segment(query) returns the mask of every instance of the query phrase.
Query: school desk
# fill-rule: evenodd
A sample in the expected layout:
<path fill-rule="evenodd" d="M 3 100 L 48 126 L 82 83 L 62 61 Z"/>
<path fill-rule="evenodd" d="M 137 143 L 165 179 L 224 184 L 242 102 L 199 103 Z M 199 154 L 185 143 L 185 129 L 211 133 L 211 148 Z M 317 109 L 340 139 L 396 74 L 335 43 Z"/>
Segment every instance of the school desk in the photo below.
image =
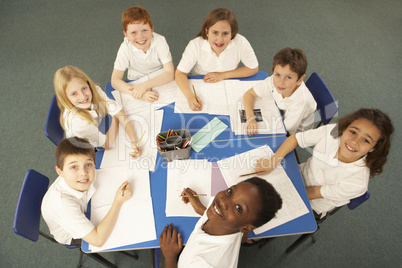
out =
<path fill-rule="evenodd" d="M 184 243 L 187 241 L 199 217 L 166 217 L 165 211 L 166 193 L 167 163 L 163 162 L 158 152 L 155 171 L 150 173 L 151 196 L 152 196 L 157 239 L 141 243 L 129 245 L 113 249 L 111 250 L 123 250 L 153 248 L 159 247 L 159 237 L 166 224 L 172 223 L 182 235 Z M 198 153 L 191 149 L 191 159 L 207 159 L 211 162 L 216 162 L 221 159 L 225 158 L 265 145 L 269 145 L 275 152 L 287 137 L 283 135 L 258 135 L 250 137 L 244 135 L 240 136 L 235 135 L 229 131 L 225 131 L 212 142 Z M 295 234 L 314 232 L 317 228 L 298 167 L 294 154 L 290 152 L 283 161 L 285 170 L 309 210 L 309 213 L 256 236 L 250 232 L 250 238 L 257 237 L 271 237 Z M 164 112 L 162 127 L 162 131 L 166 131 L 169 129 L 180 129 L 185 128 L 189 130 L 192 135 L 216 116 L 226 123 L 229 123 L 228 116 L 222 116 L 203 114 L 180 114 L 174 113 L 174 103 L 161 108 Z M 114 90 L 109 83 L 105 89 L 109 97 L 113 97 L 110 92 Z M 255 76 L 256 80 L 261 80 L 267 77 L 266 73 L 260 73 Z M 82 250 L 88 253 L 92 252 L 88 249 L 88 244 L 84 241 L 82 245 Z M 99 167 L 103 153 L 101 150 L 97 155 L 97 166 Z M 226 188 L 220 183 L 218 187 L 213 181 L 212 188 Z M 224 189 L 212 189 L 213 192 Z"/>

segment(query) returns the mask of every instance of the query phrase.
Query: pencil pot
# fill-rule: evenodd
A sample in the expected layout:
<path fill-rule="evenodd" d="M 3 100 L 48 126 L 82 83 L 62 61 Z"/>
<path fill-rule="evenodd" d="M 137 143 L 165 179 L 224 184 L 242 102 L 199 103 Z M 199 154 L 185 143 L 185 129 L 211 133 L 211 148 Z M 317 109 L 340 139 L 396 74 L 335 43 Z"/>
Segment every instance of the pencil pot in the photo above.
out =
<path fill-rule="evenodd" d="M 159 133 L 156 138 L 158 145 L 158 150 L 164 162 L 170 162 L 174 160 L 180 160 L 189 159 L 191 151 L 191 146 L 190 142 L 191 136 L 188 130 L 184 129 L 180 129 L 178 130 L 171 130 L 164 132 Z"/>

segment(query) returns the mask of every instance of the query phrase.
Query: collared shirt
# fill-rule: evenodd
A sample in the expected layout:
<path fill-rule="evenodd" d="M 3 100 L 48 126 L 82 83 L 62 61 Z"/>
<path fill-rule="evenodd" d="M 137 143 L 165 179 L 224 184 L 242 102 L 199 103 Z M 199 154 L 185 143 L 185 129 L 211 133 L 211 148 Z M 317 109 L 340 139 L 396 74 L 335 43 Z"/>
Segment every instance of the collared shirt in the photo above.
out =
<path fill-rule="evenodd" d="M 64 178 L 59 176 L 49 188 L 43 199 L 41 208 L 43 217 L 49 228 L 50 232 L 54 237 L 56 241 L 62 244 L 70 244 L 72 239 L 81 239 L 90 233 L 94 229 L 94 225 L 90 221 L 85 215 L 88 203 L 95 191 L 95 188 L 91 185 L 88 191 L 82 192 L 73 189 L 65 182 Z"/>
<path fill-rule="evenodd" d="M 90 123 L 85 120 L 80 116 L 66 109 L 64 112 L 64 117 L 66 136 L 67 138 L 76 136 L 81 138 L 85 138 L 89 141 L 92 146 L 96 147 L 105 145 L 106 139 L 106 135 L 101 133 L 98 128 L 99 125 L 102 119 L 98 115 L 94 109 L 93 103 L 89 112 L 93 119 L 96 125 Z M 96 86 L 96 89 L 99 95 L 106 101 L 106 105 L 108 112 L 111 116 L 115 116 L 122 108 L 116 101 L 109 99 L 104 91 L 100 87 Z"/>
<path fill-rule="evenodd" d="M 125 37 L 118 51 L 116 59 L 114 65 L 114 69 L 124 71 L 128 69 L 127 77 L 131 80 L 135 80 L 140 78 L 144 76 L 157 71 L 163 69 L 163 65 L 167 63 L 172 61 L 172 57 L 165 37 L 154 32 L 152 37 L 150 49 L 146 52 L 140 49 L 138 49 Z"/>
<path fill-rule="evenodd" d="M 197 37 L 189 42 L 183 54 L 177 69 L 185 73 L 191 73 L 194 75 L 204 75 L 211 72 L 223 72 L 236 70 L 240 61 L 248 68 L 253 69 L 258 67 L 258 62 L 255 53 L 247 39 L 238 33 L 235 38 L 233 38 L 223 52 L 222 51 L 218 57 L 214 51 L 213 51 L 208 41 L 203 39 L 202 37 Z"/>
<path fill-rule="evenodd" d="M 283 98 L 283 96 L 279 93 L 277 91 L 273 83 L 273 77 L 272 75 L 263 81 L 254 86 L 254 91 L 260 98 L 269 92 L 272 92 L 275 101 L 277 105 L 280 110 L 284 111 L 284 123 L 287 130 L 290 134 L 294 134 L 294 133 L 307 130 L 312 128 L 314 124 L 314 113 L 317 106 L 313 96 L 306 86 L 304 82 L 296 89 L 290 97 Z"/>
<path fill-rule="evenodd" d="M 362 195 L 368 190 L 369 174 L 369 169 L 365 163 L 365 157 L 351 163 L 345 163 L 337 159 L 336 155 L 339 149 L 340 138 L 333 138 L 330 133 L 337 124 L 330 124 L 316 129 L 296 134 L 296 138 L 300 147 L 305 148 L 309 146 L 315 146 L 313 152 L 313 156 L 308 159 L 306 163 L 301 164 L 299 167 L 306 187 L 313 186 L 321 186 L 321 194 L 324 198 L 310 200 L 312 209 L 323 216 L 332 209 L 346 204 L 352 199 Z"/>
<path fill-rule="evenodd" d="M 208 219 L 207 216 L 207 211 L 207 209 L 197 223 L 187 243 L 179 257 L 178 266 L 180 268 L 189 267 L 193 268 L 197 267 L 201 268 L 210 267 L 222 267 L 233 268 L 237 267 L 241 242 L 243 233 L 239 232 L 233 234 L 216 236 L 205 233 L 202 228 Z M 211 205 L 213 200 L 211 200 L 209 205 Z"/>

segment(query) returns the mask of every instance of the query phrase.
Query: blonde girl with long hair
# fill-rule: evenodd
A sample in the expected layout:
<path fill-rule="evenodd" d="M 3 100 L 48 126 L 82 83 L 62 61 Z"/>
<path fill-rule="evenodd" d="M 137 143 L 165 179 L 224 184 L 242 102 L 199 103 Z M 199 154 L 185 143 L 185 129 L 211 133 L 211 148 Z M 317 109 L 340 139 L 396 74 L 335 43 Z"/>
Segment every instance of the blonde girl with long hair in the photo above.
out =
<path fill-rule="evenodd" d="M 137 146 L 137 140 L 135 134 L 134 129 L 127 116 L 122 110 L 122 108 L 116 101 L 109 99 L 99 86 L 95 85 L 93 81 L 79 68 L 72 66 L 66 66 L 56 71 L 54 78 L 54 86 L 58 105 L 60 109 L 60 124 L 66 132 L 66 138 L 76 136 L 87 139 L 93 147 L 101 147 L 108 149 L 112 148 L 117 135 L 119 122 L 125 130 L 131 142 L 131 145 L 134 151 L 133 158 L 139 157 L 141 150 Z M 99 124 L 104 116 L 108 115 L 112 115 L 112 122 L 109 129 L 106 134 L 102 134 L 98 128 Z"/>

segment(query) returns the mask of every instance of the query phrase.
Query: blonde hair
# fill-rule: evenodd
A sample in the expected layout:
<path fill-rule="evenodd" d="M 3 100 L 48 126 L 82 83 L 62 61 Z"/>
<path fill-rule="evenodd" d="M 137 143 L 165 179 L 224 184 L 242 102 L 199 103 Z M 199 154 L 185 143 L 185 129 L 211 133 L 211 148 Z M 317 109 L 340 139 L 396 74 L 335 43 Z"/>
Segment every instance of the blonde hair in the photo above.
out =
<path fill-rule="evenodd" d="M 106 105 L 106 101 L 98 93 L 95 85 L 93 81 L 80 69 L 76 67 L 72 66 L 65 66 L 56 71 L 54 78 L 54 85 L 57 102 L 60 109 L 60 123 L 63 129 L 65 129 L 64 114 L 66 110 L 78 115 L 86 121 L 91 124 L 97 125 L 87 109 L 77 109 L 68 99 L 66 93 L 66 89 L 68 85 L 73 78 L 78 78 L 84 80 L 88 85 L 92 93 L 92 103 L 94 107 L 94 111 L 101 117 L 105 116 L 108 112 Z"/>

